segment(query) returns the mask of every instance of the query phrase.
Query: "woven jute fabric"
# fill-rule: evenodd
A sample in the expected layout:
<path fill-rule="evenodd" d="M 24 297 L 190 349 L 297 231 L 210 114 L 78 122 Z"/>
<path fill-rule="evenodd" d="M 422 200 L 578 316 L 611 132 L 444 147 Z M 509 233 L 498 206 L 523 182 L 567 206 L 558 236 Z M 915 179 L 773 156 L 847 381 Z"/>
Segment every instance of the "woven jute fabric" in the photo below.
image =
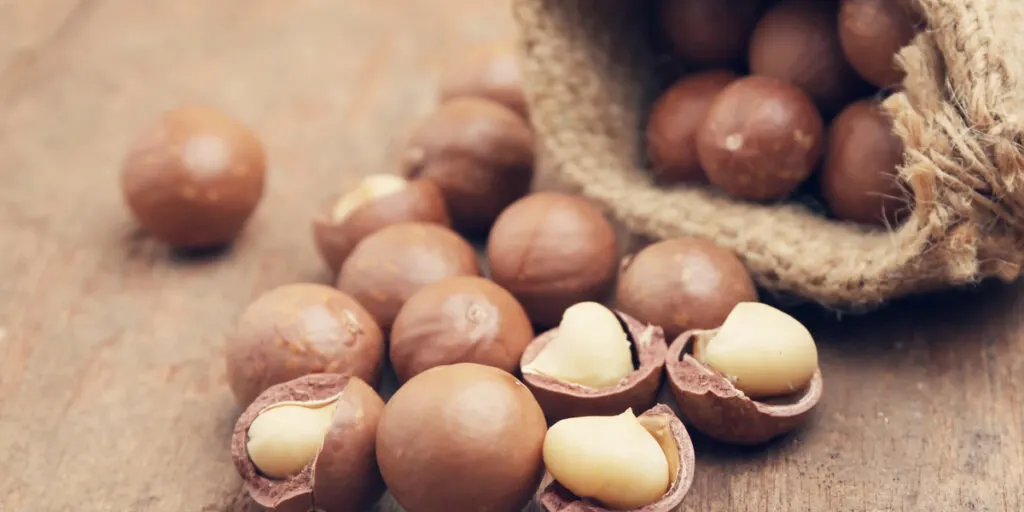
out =
<path fill-rule="evenodd" d="M 843 310 L 865 310 L 898 296 L 979 281 L 990 276 L 1009 281 L 1019 277 L 1024 259 L 1024 84 L 1024 0 L 916 0 L 928 27 L 897 55 L 907 74 L 903 90 L 883 101 L 907 150 L 898 176 L 913 198 L 913 212 L 906 222 L 894 230 L 873 230 L 825 218 L 800 205 L 760 205 L 735 201 L 702 187 L 664 189 L 654 185 L 645 165 L 642 125 L 649 106 L 660 90 L 659 57 L 651 47 L 649 1 L 597 0 L 513 0 L 522 43 L 524 86 L 536 130 L 556 178 L 590 199 L 634 232 L 657 240 L 685 235 L 707 237 L 737 252 L 759 284 L 769 291 Z"/>

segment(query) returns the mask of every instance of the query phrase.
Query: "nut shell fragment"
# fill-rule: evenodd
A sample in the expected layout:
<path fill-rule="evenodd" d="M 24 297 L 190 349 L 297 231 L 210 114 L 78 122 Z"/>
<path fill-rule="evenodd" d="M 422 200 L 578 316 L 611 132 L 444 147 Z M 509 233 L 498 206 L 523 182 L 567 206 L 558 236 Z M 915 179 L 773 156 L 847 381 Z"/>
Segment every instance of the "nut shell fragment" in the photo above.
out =
<path fill-rule="evenodd" d="M 635 370 L 614 386 L 595 389 L 563 381 L 543 374 L 528 372 L 523 373 L 523 381 L 534 395 L 544 411 L 547 422 L 552 423 L 565 418 L 594 415 L 598 416 L 619 414 L 626 409 L 645 410 L 653 405 L 661 382 L 667 347 L 662 329 L 656 326 L 643 323 L 619 311 L 615 311 L 625 328 L 639 364 Z M 541 334 L 528 345 L 522 357 L 520 367 L 528 366 L 557 335 L 558 327 Z"/>
<path fill-rule="evenodd" d="M 722 442 L 740 445 L 757 445 L 789 432 L 805 421 L 821 397 L 823 390 L 823 381 L 820 369 L 815 372 L 808 386 L 792 395 L 760 401 L 753 400 L 737 389 L 725 377 L 699 361 L 688 352 L 698 337 L 708 338 L 714 335 L 717 330 L 695 330 L 683 333 L 670 346 L 666 359 L 666 370 L 670 388 L 683 418 L 692 426 L 712 438 Z"/>
<path fill-rule="evenodd" d="M 665 450 L 672 476 L 671 485 L 662 498 L 655 502 L 634 510 L 638 512 L 668 512 L 676 510 L 682 502 L 689 490 L 693 480 L 695 460 L 694 448 L 688 433 L 682 422 L 669 407 L 659 403 L 639 416 L 640 421 L 646 425 Z M 614 510 L 579 498 L 556 481 L 548 485 L 540 494 L 537 501 L 546 512 L 600 512 Z"/>

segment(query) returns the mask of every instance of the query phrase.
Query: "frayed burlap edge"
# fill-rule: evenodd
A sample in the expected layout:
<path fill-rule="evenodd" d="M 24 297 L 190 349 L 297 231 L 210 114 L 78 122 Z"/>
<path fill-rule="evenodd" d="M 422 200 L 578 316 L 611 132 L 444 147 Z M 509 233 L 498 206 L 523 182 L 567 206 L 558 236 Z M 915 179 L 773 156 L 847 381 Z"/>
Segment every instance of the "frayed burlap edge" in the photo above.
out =
<path fill-rule="evenodd" d="M 707 237 L 733 250 L 744 260 L 757 282 L 768 290 L 846 310 L 865 310 L 897 296 L 979 281 L 992 276 L 1011 281 L 1020 275 L 1024 249 L 1024 177 L 1022 64 L 1024 60 L 1024 6 L 1011 0 L 916 0 L 930 27 L 898 56 L 907 73 L 905 89 L 884 101 L 907 148 L 900 178 L 914 196 L 915 209 L 905 224 L 895 231 L 875 231 L 823 218 L 798 205 L 764 206 L 737 202 L 701 188 L 660 189 L 640 166 L 644 160 L 640 126 L 645 112 L 656 93 L 655 61 L 645 33 L 645 3 L 616 0 L 514 0 L 514 8 L 523 47 L 523 74 L 532 120 L 557 177 L 599 205 L 633 232 L 658 240 L 686 235 Z"/>

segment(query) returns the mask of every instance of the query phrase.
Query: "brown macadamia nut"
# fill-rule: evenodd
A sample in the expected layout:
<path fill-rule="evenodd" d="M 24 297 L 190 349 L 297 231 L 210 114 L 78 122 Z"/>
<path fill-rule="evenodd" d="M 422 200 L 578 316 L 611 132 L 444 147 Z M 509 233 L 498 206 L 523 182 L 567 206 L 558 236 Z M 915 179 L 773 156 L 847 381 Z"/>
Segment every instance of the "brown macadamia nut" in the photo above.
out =
<path fill-rule="evenodd" d="M 225 245 L 235 239 L 256 208 L 263 194 L 266 166 L 263 146 L 256 136 L 238 121 L 219 111 L 200 107 L 186 107 L 167 112 L 152 126 L 145 130 L 132 145 L 123 163 L 121 174 L 122 192 L 130 210 L 141 227 L 158 239 L 170 245 L 185 248 L 201 248 Z"/>
<path fill-rule="evenodd" d="M 700 165 L 696 144 L 698 130 L 714 97 L 738 76 L 733 71 L 715 70 L 686 76 L 675 83 L 659 97 L 653 105 L 649 116 L 645 134 L 649 156 L 651 160 L 656 180 L 663 184 L 701 182 L 705 180 L 704 172 Z"/>
<path fill-rule="evenodd" d="M 377 432 L 377 457 L 383 477 L 393 497 L 408 512 L 491 510 L 496 511 L 519 511 L 528 503 L 537 489 L 543 474 L 542 449 L 546 428 L 543 412 L 527 388 L 511 374 L 493 367 L 471 363 L 434 367 L 417 375 L 405 383 L 387 403 Z"/>
<path fill-rule="evenodd" d="M 544 326 L 556 326 L 566 308 L 579 302 L 602 300 L 610 291 L 614 281 L 619 253 L 614 228 L 601 212 L 581 197 L 555 192 L 539 192 L 526 197 L 509 206 L 497 219 L 487 242 L 487 257 L 493 280 L 511 292 L 525 308 L 534 324 Z"/>
<path fill-rule="evenodd" d="M 838 34 L 846 57 L 856 71 L 866 80 L 876 86 L 884 88 L 901 85 L 905 72 L 898 67 L 895 57 L 899 50 L 908 45 L 915 35 L 922 20 L 908 0 L 841 0 L 838 21 Z"/>
<path fill-rule="evenodd" d="M 403 165 L 405 176 L 430 179 L 439 185 L 445 197 L 453 225 L 459 231 L 468 235 L 485 234 L 503 208 L 529 192 L 534 172 L 534 134 L 528 122 L 513 111 L 496 102 L 472 97 L 460 97 L 442 104 L 415 128 L 405 148 Z"/>
<path fill-rule="evenodd" d="M 733 252 L 703 238 L 682 237 L 654 243 L 632 256 L 624 259 L 616 290 L 616 307 L 641 321 L 662 327 L 668 339 L 673 339 L 685 331 L 695 329 L 711 329 L 720 326 L 738 303 L 758 300 L 756 288 L 745 266 Z"/>
<path fill-rule="evenodd" d="M 407 300 L 396 317 L 390 336 L 390 361 L 400 381 L 404 381 L 432 367 L 465 362 L 470 362 L 496 367 L 513 374 L 518 369 L 520 357 L 533 338 L 533 329 L 526 312 L 509 292 L 485 278 L 473 276 L 460 276 L 446 279 L 426 286 Z"/>
<path fill-rule="evenodd" d="M 245 489 L 259 506 L 282 512 L 316 510 L 326 512 L 361 512 L 370 508 L 384 493 L 384 484 L 377 465 L 375 450 L 377 428 L 385 403 L 370 386 L 358 378 L 333 374 L 314 374 L 269 387 L 246 409 L 235 425 L 231 443 L 232 457 Z"/>
<path fill-rule="evenodd" d="M 834 112 L 859 95 L 867 92 L 867 86 L 855 72 L 846 59 L 837 33 L 837 9 L 835 1 L 807 0 L 782 0 L 768 11 L 758 23 L 751 40 L 749 52 L 749 65 L 752 73 L 778 78 L 791 83 L 807 92 L 820 107 L 829 112 Z"/>
<path fill-rule="evenodd" d="M 850 105 L 837 116 L 830 125 L 826 152 L 820 182 L 822 196 L 832 212 L 840 219 L 867 224 L 897 225 L 910 210 L 908 206 L 909 198 L 900 185 L 896 168 L 902 163 L 904 150 L 902 141 L 893 131 L 892 120 L 876 101 L 864 100 Z"/>
<path fill-rule="evenodd" d="M 751 33 L 762 11 L 764 0 L 661 0 L 659 18 L 662 30 L 670 43 L 675 54 L 687 63 L 700 66 L 723 66 L 735 64 L 744 56 Z"/>
<path fill-rule="evenodd" d="M 799 89 L 779 79 L 754 75 L 737 80 L 721 91 L 713 100 L 698 134 L 697 145 L 700 162 L 710 182 L 726 193 L 737 198 L 758 201 L 771 201 L 785 198 L 810 176 L 823 151 L 824 122 L 811 100 Z"/>
<path fill-rule="evenodd" d="M 712 330 L 688 331 L 675 340 L 670 348 L 666 363 L 670 386 L 681 413 L 693 426 L 710 437 L 728 443 L 753 445 L 765 442 L 793 429 L 803 422 L 821 397 L 822 380 L 813 339 L 805 327 L 787 314 L 769 306 L 757 303 L 740 303 L 732 312 L 722 327 Z"/>
<path fill-rule="evenodd" d="M 630 510 L 646 512 L 671 512 L 677 510 L 692 484 L 695 458 L 692 442 L 684 426 L 669 407 L 659 404 L 638 417 L 630 410 L 616 416 L 591 416 L 565 419 L 552 426 L 544 439 L 544 462 L 554 481 L 540 493 L 538 502 L 547 512 L 599 512 L 615 510 Z"/>
<path fill-rule="evenodd" d="M 356 188 L 340 196 L 314 218 L 313 223 L 314 240 L 320 255 L 334 273 L 338 272 L 342 264 L 360 240 L 384 227 L 402 222 L 426 222 L 449 226 L 450 222 L 444 200 L 439 187 L 433 182 L 426 180 L 408 180 L 402 177 L 388 174 L 374 174 L 365 177 Z"/>
<path fill-rule="evenodd" d="M 268 387 L 312 373 L 335 373 L 352 375 L 372 384 L 377 382 L 383 365 L 385 349 L 381 331 L 369 313 L 351 297 L 328 286 L 318 284 L 300 283 L 280 286 L 259 296 L 240 315 L 234 333 L 228 336 L 226 346 L 226 365 L 228 382 L 239 404 L 247 405 Z"/>
<path fill-rule="evenodd" d="M 661 327 L 645 325 L 630 317 L 593 302 L 583 302 L 568 308 L 559 326 L 538 336 L 526 349 L 521 360 L 521 372 L 525 382 L 539 402 L 549 422 L 576 416 L 615 414 L 628 408 L 645 409 L 653 405 L 660 384 L 667 347 Z"/>
<path fill-rule="evenodd" d="M 528 118 L 528 106 L 522 87 L 517 47 L 509 43 L 499 43 L 476 47 L 465 53 L 460 53 L 449 62 L 442 78 L 439 97 L 442 103 L 458 97 L 478 97 L 497 102 L 514 111 L 523 117 Z"/>
<path fill-rule="evenodd" d="M 480 275 L 480 270 L 473 247 L 464 239 L 448 228 L 435 224 L 416 222 L 407 222 L 388 226 L 366 237 L 357 245 L 343 265 L 338 276 L 337 287 L 363 304 L 380 326 L 387 332 L 405 301 L 424 286 L 450 277 L 462 275 Z"/>

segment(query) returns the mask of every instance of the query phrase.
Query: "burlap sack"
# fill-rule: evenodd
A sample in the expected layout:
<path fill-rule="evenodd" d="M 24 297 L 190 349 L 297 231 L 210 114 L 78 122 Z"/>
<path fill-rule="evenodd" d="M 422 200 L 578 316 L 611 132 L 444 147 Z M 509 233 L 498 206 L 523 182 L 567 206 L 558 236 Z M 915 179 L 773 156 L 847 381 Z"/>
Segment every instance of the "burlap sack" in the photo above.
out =
<path fill-rule="evenodd" d="M 657 95 L 659 79 L 645 21 L 650 2 L 618 0 L 514 0 L 524 49 L 523 72 L 531 116 L 556 176 L 592 200 L 634 232 L 656 239 L 687 235 L 707 237 L 737 252 L 760 284 L 770 291 L 846 310 L 868 309 L 894 297 L 996 277 L 1011 281 L 1020 275 L 1024 258 L 1024 89 L 1024 0 L 917 0 L 929 28 L 900 53 L 899 60 L 907 72 L 904 92 L 890 96 L 885 103 L 907 148 L 900 176 L 914 197 L 915 211 L 902 227 L 888 233 L 829 220 L 799 205 L 762 206 L 734 201 L 701 188 L 665 190 L 654 186 L 646 170 L 641 128 L 647 108 Z"/>

